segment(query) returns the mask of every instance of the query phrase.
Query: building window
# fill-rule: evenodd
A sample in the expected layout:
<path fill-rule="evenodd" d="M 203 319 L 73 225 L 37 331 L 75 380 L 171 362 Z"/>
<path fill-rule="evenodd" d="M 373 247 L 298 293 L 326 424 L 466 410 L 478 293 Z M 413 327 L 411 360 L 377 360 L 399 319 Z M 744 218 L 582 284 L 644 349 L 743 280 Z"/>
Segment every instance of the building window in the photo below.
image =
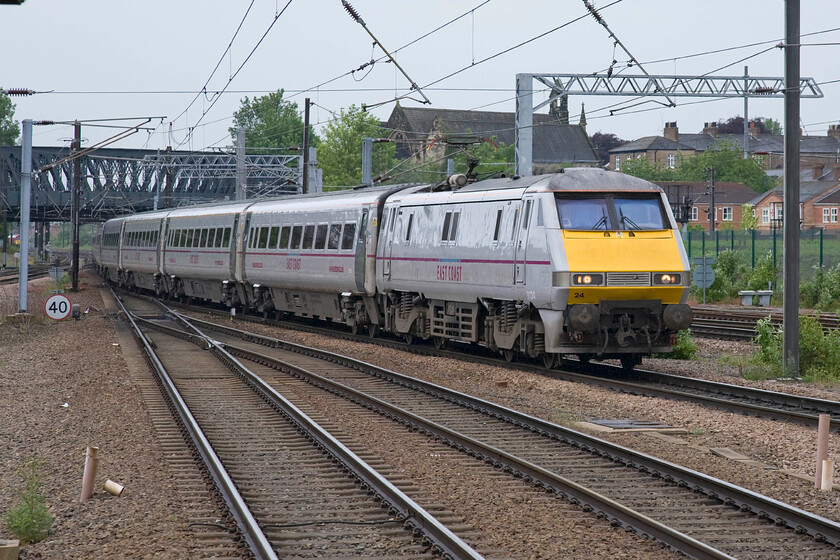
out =
<path fill-rule="evenodd" d="M 667 159 L 668 168 L 670 169 L 674 169 L 675 167 L 675 155 L 673 154 L 668 154 Z"/>
<path fill-rule="evenodd" d="M 823 208 L 822 211 L 822 219 L 823 223 L 829 223 L 830 221 L 830 209 L 828 208 Z"/>
<path fill-rule="evenodd" d="M 771 222 L 770 221 L 770 210 L 767 208 L 763 208 L 762 211 L 762 223 L 766 224 Z"/>
<path fill-rule="evenodd" d="M 831 207 L 831 222 L 833 223 L 837 223 L 838 219 L 838 209 L 837 207 L 833 207 L 832 209 Z"/>
<path fill-rule="evenodd" d="M 698 209 L 695 205 L 690 208 L 690 221 L 697 221 L 698 219 Z"/>
<path fill-rule="evenodd" d="M 723 207 L 722 210 L 722 220 L 725 221 L 732 221 L 733 219 L 733 211 L 732 207 Z"/>
<path fill-rule="evenodd" d="M 643 159 L 642 158 L 642 154 L 640 153 L 636 155 L 636 159 L 639 160 Z"/>
<path fill-rule="evenodd" d="M 618 171 L 620 170 L 620 163 L 621 159 L 620 155 L 617 155 L 615 161 L 615 170 Z"/>

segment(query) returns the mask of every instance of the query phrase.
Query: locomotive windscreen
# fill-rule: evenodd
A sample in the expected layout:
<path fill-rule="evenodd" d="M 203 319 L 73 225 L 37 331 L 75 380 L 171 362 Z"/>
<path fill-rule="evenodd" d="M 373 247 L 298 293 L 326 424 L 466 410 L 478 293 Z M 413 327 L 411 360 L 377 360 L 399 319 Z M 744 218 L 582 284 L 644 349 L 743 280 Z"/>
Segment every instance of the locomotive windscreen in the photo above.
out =
<path fill-rule="evenodd" d="M 594 196 L 590 195 L 580 196 L 557 195 L 556 202 L 561 229 L 578 230 L 655 230 L 670 229 L 660 197 L 655 195 L 632 196 L 623 194 L 619 196 L 608 195 Z"/>

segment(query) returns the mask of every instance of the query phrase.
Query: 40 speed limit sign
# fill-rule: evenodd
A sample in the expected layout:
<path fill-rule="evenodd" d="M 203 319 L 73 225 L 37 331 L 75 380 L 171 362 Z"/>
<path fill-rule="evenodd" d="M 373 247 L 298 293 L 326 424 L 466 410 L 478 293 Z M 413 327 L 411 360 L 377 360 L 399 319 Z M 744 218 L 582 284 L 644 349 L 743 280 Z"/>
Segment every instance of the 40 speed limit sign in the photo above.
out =
<path fill-rule="evenodd" d="M 57 294 L 51 296 L 45 303 L 45 311 L 48 317 L 55 320 L 61 320 L 69 316 L 71 312 L 71 304 L 68 298 L 61 294 Z"/>

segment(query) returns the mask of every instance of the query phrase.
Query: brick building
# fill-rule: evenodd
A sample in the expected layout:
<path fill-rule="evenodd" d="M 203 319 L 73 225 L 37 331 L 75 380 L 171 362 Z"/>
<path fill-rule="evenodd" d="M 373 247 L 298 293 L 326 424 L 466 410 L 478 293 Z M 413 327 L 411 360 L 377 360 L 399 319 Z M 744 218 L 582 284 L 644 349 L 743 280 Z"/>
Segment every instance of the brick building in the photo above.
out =
<path fill-rule="evenodd" d="M 708 184 L 704 182 L 655 182 L 664 189 L 678 220 L 689 225 L 697 224 L 703 227 L 705 231 L 710 231 L 710 210 L 711 196 Z M 720 182 L 715 184 L 715 229 L 739 229 L 741 225 L 743 205 L 749 203 L 756 198 L 757 193 L 742 183 L 732 182 Z M 688 208 L 687 214 L 683 216 L 683 208 Z"/>

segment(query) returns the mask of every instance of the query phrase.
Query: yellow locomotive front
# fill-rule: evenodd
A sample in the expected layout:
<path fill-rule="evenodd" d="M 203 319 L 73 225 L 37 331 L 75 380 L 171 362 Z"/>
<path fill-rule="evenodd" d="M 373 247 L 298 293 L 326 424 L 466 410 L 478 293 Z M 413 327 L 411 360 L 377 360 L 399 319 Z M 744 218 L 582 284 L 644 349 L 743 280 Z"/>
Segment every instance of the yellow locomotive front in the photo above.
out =
<path fill-rule="evenodd" d="M 690 327 L 692 313 L 687 303 L 690 270 L 680 236 L 661 191 L 649 189 L 628 189 L 610 192 L 593 190 L 555 193 L 555 197 L 568 273 L 568 297 L 564 329 L 568 344 L 584 360 L 593 356 L 619 358 L 627 368 L 641 363 L 641 355 L 672 350 L 677 331 Z"/>

